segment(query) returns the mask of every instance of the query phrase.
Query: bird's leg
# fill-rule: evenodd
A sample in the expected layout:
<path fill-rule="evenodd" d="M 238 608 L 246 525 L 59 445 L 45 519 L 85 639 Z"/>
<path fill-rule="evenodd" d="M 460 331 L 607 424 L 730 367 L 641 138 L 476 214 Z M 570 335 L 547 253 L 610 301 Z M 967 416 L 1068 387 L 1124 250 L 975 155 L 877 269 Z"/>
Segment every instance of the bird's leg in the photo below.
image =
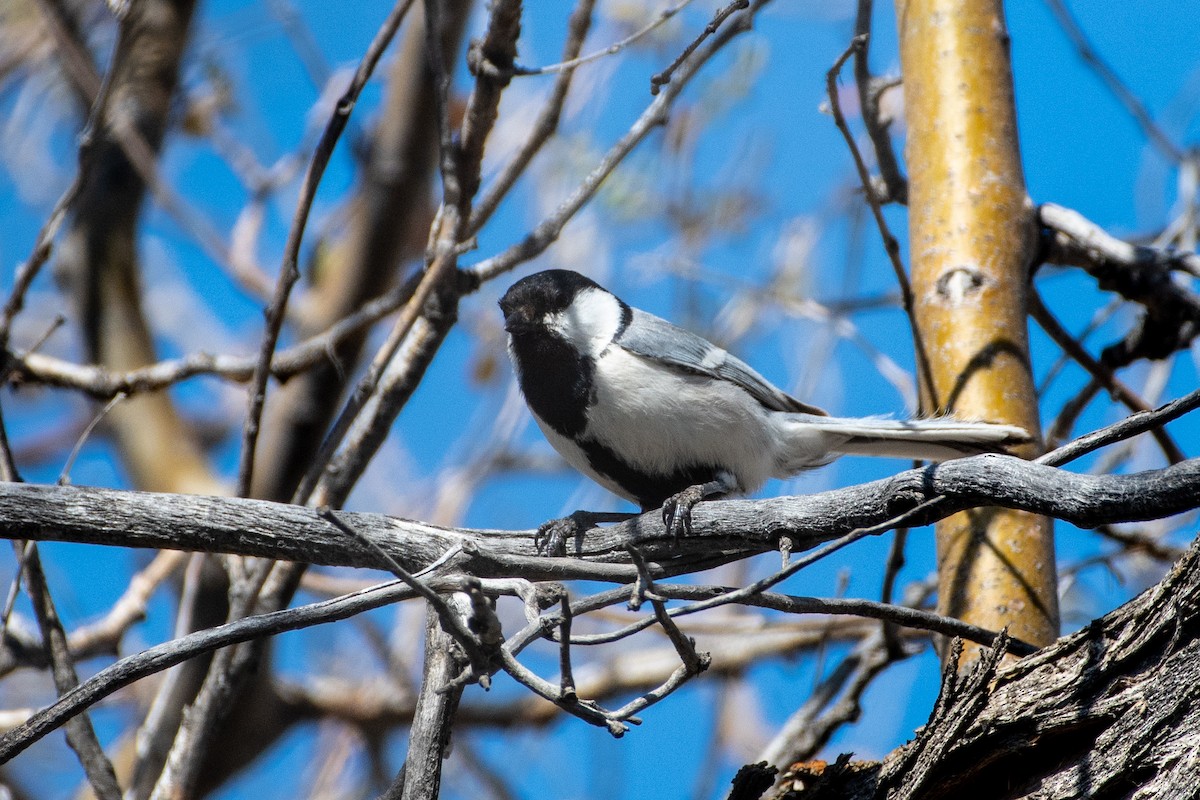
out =
<path fill-rule="evenodd" d="M 548 521 L 540 526 L 535 533 L 534 538 L 535 548 L 540 555 L 555 556 L 565 556 L 567 539 L 573 538 L 578 541 L 582 534 L 600 522 L 620 522 L 630 518 L 631 514 L 615 512 L 591 512 L 579 510 L 566 517 Z"/>
<path fill-rule="evenodd" d="M 733 475 L 725 471 L 717 472 L 716 479 L 703 484 L 693 485 L 666 499 L 662 506 L 662 518 L 667 531 L 677 540 L 680 535 L 688 535 L 692 532 L 691 511 L 700 501 L 716 496 L 725 495 L 737 489 L 737 482 Z"/>

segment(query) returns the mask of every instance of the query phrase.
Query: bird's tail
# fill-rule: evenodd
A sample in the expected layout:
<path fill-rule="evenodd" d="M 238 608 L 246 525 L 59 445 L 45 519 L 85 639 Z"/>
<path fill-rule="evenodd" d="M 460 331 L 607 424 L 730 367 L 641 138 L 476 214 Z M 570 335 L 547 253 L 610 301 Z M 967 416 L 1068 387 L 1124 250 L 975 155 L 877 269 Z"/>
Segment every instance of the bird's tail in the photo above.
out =
<path fill-rule="evenodd" d="M 787 471 L 791 472 L 825 463 L 842 454 L 852 454 L 938 461 L 987 452 L 1003 452 L 1007 447 L 1031 441 L 1030 433 L 1017 426 L 960 420 L 952 417 L 904 420 L 881 418 L 840 418 L 792 413 L 785 415 L 792 451 L 785 459 Z M 826 451 L 827 455 L 821 457 L 816 453 L 818 448 Z"/>

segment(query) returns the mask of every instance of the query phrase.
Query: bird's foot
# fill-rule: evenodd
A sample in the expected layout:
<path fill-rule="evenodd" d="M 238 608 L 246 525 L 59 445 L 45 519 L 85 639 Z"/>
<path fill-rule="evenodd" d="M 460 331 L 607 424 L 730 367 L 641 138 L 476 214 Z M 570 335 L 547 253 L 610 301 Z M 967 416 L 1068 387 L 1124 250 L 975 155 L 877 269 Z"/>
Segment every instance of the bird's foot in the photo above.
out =
<path fill-rule="evenodd" d="M 692 523 L 691 514 L 694 507 L 706 497 L 704 485 L 695 485 L 667 498 L 662 507 L 662 517 L 664 525 L 668 533 L 676 543 L 680 536 L 690 535 L 692 531 Z"/>
<path fill-rule="evenodd" d="M 627 519 L 632 515 L 625 513 L 590 512 L 579 510 L 566 517 L 552 520 L 540 525 L 534 535 L 534 544 L 539 555 L 550 556 L 565 556 L 567 541 L 574 538 L 577 542 L 581 541 L 583 534 L 601 522 L 619 522 Z"/>
<path fill-rule="evenodd" d="M 735 491 L 741 491 L 735 476 L 723 470 L 718 472 L 714 480 L 701 484 L 690 486 L 678 493 L 667 498 L 662 505 L 662 519 L 667 531 L 677 544 L 680 535 L 690 535 L 692 531 L 692 510 L 700 502 L 708 498 L 723 496 Z"/>
<path fill-rule="evenodd" d="M 534 544 L 539 555 L 554 556 L 561 556 L 566 554 L 566 543 L 569 538 L 578 536 L 581 532 L 581 527 L 574 515 L 568 517 L 551 520 L 539 526 L 534 536 Z"/>

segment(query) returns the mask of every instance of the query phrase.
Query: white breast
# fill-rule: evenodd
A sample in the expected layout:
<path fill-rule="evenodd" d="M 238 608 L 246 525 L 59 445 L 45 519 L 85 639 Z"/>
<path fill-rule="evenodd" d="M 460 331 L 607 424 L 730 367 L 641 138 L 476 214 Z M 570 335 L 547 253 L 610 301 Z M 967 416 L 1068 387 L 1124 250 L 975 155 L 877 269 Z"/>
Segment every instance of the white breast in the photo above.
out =
<path fill-rule="evenodd" d="M 572 467 L 609 491 L 618 496 L 637 504 L 638 500 L 634 495 L 626 491 L 619 485 L 597 472 L 592 468 L 587 456 L 575 441 L 560 434 L 540 419 L 535 413 L 533 417 L 549 443 Z"/>
<path fill-rule="evenodd" d="M 775 471 L 775 457 L 770 432 L 773 426 L 769 412 L 743 390 L 728 382 L 684 373 L 612 345 L 599 356 L 594 377 L 596 397 L 590 409 L 585 436 L 599 440 L 639 471 L 670 474 L 684 466 L 709 464 L 722 467 L 735 476 L 743 493 L 755 490 Z"/>

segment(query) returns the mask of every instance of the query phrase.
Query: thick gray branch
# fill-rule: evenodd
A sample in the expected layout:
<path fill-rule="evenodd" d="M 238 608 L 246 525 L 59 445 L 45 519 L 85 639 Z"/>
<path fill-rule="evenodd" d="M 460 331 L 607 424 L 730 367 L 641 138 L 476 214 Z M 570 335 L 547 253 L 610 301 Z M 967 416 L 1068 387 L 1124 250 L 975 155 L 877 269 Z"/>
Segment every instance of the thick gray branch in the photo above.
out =
<path fill-rule="evenodd" d="M 904 472 L 891 478 L 813 495 L 703 503 L 694 512 L 694 534 L 676 542 L 664 532 L 659 513 L 649 513 L 610 527 L 594 528 L 568 546 L 574 558 L 537 557 L 530 531 L 450 529 L 374 514 L 344 514 L 345 522 L 373 540 L 406 570 L 415 572 L 449 553 L 455 568 L 481 577 L 520 576 L 531 579 L 586 578 L 625 581 L 637 578 L 625 548 L 636 544 L 657 576 L 677 574 L 775 549 L 781 536 L 790 537 L 794 551 L 805 550 L 859 528 L 883 523 L 929 499 L 944 498 L 906 523 L 923 525 L 965 508 L 995 504 L 1052 516 L 1082 527 L 1166 517 L 1200 507 L 1200 458 L 1166 468 L 1127 475 L 1083 475 L 1002 455 L 988 454 Z M 254 500 L 18 484 L 0 484 L 0 537 L 239 554 L 318 564 L 386 568 L 375 553 L 304 507 Z"/>

